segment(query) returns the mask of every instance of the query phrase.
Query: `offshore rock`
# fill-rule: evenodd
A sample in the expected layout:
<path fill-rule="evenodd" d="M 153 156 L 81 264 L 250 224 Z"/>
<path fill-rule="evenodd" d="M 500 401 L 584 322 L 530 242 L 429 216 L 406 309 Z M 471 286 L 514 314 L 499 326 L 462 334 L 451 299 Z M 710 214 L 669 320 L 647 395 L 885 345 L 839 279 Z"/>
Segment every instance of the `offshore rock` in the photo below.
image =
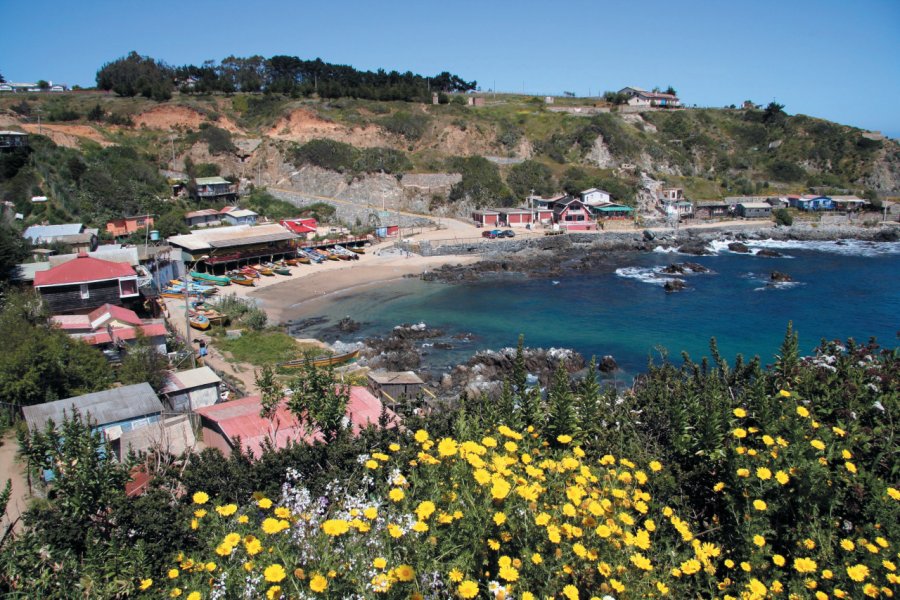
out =
<path fill-rule="evenodd" d="M 772 271 L 770 278 L 772 282 L 790 282 L 794 281 L 792 277 L 788 274 L 776 271 Z"/>
<path fill-rule="evenodd" d="M 665 282 L 664 288 L 667 293 L 675 292 L 684 290 L 687 287 L 684 281 L 680 279 L 672 279 Z"/>
<path fill-rule="evenodd" d="M 618 365 L 616 361 L 612 355 L 606 355 L 602 357 L 598 366 L 598 370 L 604 373 L 609 373 L 613 372 L 618 369 Z"/>
<path fill-rule="evenodd" d="M 756 254 L 756 256 L 769 257 L 777 258 L 782 256 L 782 254 L 774 250 L 768 249 L 760 249 Z"/>
<path fill-rule="evenodd" d="M 742 253 L 749 253 L 750 249 L 746 244 L 739 242 L 732 242 L 728 244 L 728 249 L 733 252 Z"/>

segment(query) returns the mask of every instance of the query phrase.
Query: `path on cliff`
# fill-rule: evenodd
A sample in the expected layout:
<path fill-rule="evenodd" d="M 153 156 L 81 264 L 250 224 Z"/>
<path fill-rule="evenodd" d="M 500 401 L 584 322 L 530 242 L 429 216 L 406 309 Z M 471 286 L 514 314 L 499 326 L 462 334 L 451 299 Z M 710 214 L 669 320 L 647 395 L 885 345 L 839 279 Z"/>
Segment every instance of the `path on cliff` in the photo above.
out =
<path fill-rule="evenodd" d="M 8 479 L 12 482 L 12 491 L 5 515 L 0 515 L 0 532 L 5 531 L 9 523 L 16 521 L 27 508 L 28 488 L 24 473 L 24 466 L 18 459 L 19 444 L 16 438 L 15 431 L 11 428 L 5 432 L 0 440 L 0 489 L 4 488 Z M 22 525 L 20 520 L 15 526 L 14 531 L 21 531 Z"/>

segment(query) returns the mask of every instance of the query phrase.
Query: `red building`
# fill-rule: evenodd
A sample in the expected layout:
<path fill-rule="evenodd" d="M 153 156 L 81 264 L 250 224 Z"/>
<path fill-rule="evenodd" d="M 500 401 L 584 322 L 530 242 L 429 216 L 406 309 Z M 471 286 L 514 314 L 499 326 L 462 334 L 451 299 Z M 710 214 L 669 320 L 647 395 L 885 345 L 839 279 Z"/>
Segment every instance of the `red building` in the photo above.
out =
<path fill-rule="evenodd" d="M 140 297 L 137 282 L 137 274 L 129 264 L 108 261 L 90 257 L 85 253 L 80 253 L 76 258 L 45 271 L 36 272 L 33 287 L 39 292 L 53 314 L 78 313 L 88 312 L 105 304 L 121 306 L 129 304 Z"/>
<path fill-rule="evenodd" d="M 136 232 L 140 229 L 148 229 L 154 226 L 154 218 L 150 215 L 125 217 L 109 221 L 106 225 L 106 231 L 111 234 L 114 238 L 122 237 L 130 235 Z"/>
<path fill-rule="evenodd" d="M 500 213 L 494 210 L 477 210 L 472 213 L 472 217 L 478 227 L 495 227 L 500 225 Z"/>
<path fill-rule="evenodd" d="M 500 208 L 496 209 L 500 216 L 500 224 L 509 227 L 525 227 L 534 223 L 534 211 L 526 208 Z"/>
<path fill-rule="evenodd" d="M 567 197 L 553 204 L 553 220 L 561 229 L 565 229 L 571 231 L 585 231 L 598 229 L 591 214 L 590 210 L 581 200 L 571 197 Z"/>
<path fill-rule="evenodd" d="M 280 225 L 281 225 L 290 231 L 306 239 L 311 239 L 316 236 L 318 224 L 315 218 L 295 218 L 293 219 L 286 219 L 279 221 Z"/>

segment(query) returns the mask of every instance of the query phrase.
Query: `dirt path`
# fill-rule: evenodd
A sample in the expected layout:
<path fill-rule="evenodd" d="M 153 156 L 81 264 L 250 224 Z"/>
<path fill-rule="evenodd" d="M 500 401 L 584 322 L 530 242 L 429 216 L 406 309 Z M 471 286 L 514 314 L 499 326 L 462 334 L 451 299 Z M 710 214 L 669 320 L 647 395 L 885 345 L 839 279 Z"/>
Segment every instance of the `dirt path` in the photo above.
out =
<path fill-rule="evenodd" d="M 11 429 L 5 433 L 0 441 L 0 489 L 4 488 L 8 479 L 12 481 L 12 492 L 5 515 L 0 515 L 0 531 L 5 531 L 9 523 L 17 520 L 27 507 L 27 500 L 29 496 L 27 483 L 24 473 L 24 465 L 18 461 L 17 455 L 19 447 L 14 431 Z M 22 524 L 20 520 L 15 526 L 14 531 L 21 531 Z"/>

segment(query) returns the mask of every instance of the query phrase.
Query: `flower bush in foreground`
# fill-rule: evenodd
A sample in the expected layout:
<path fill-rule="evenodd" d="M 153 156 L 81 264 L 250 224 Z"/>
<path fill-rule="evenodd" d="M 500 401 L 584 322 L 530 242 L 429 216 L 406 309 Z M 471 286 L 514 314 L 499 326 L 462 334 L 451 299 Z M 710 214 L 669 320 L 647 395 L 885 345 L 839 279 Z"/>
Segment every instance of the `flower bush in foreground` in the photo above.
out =
<path fill-rule="evenodd" d="M 853 431 L 816 421 L 815 409 L 786 392 L 773 398 L 774 414 L 756 415 L 752 406 L 733 408 L 733 431 L 715 475 L 719 479 L 709 490 L 715 513 L 701 518 L 677 510 L 690 504 L 653 497 L 655 479 L 668 476 L 664 461 L 633 462 L 625 457 L 586 451 L 566 433 L 549 439 L 533 428 L 517 431 L 503 425 L 467 439 L 434 438 L 423 430 L 410 433 L 405 447 L 394 445 L 359 458 L 361 476 L 332 484 L 323 496 L 313 498 L 295 472 L 289 472 L 278 501 L 258 495 L 243 505 L 219 504 L 199 489 L 193 495 L 196 508 L 192 523 L 202 550 L 176 556 L 165 581 L 154 580 L 144 592 L 193 599 L 214 597 L 504 598 L 674 597 L 762 598 L 767 597 L 830 598 L 891 597 L 898 585 L 896 544 L 887 531 L 899 518 L 900 494 L 857 461 Z M 847 502 L 859 505 L 850 512 L 867 518 L 855 523 L 840 517 Z M 799 523 L 797 510 L 805 510 L 808 518 Z"/>

